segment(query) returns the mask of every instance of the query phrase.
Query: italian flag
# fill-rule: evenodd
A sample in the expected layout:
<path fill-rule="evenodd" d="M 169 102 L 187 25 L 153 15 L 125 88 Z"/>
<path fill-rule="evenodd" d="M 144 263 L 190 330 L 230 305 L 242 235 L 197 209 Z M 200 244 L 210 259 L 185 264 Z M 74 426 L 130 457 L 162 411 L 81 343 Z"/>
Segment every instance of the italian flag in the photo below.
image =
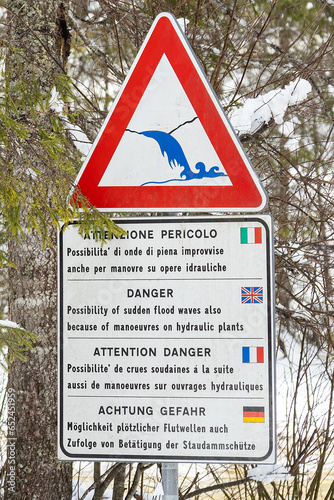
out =
<path fill-rule="evenodd" d="M 243 227 L 241 228 L 240 229 L 240 240 L 241 244 L 257 244 L 262 243 L 262 227 Z"/>

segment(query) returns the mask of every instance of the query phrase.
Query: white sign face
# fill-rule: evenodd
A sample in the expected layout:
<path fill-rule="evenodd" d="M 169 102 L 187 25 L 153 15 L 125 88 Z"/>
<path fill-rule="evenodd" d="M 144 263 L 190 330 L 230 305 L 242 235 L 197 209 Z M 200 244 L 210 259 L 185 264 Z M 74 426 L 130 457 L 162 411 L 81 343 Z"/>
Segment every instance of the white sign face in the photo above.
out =
<path fill-rule="evenodd" d="M 59 236 L 59 459 L 71 460 L 147 461 L 273 463 L 276 455 L 275 408 L 272 218 L 268 215 L 239 217 L 120 219 L 119 225 L 128 231 L 127 237 L 117 238 L 111 234 L 105 234 L 107 242 L 101 247 L 100 234 L 94 233 L 84 239 L 78 234 L 78 224 L 73 224 Z"/>

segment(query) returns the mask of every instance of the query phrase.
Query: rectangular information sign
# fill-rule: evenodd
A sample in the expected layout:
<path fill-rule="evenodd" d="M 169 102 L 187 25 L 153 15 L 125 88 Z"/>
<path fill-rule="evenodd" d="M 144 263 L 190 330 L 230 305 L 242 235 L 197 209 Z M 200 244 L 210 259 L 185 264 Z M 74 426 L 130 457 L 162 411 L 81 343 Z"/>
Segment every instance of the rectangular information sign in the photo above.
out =
<path fill-rule="evenodd" d="M 86 239 L 79 235 L 77 223 L 59 234 L 59 459 L 70 460 L 147 461 L 273 463 L 276 455 L 275 418 L 274 317 L 272 218 L 268 214 L 262 216 L 193 218 L 137 218 L 121 219 L 119 225 L 127 231 L 127 236 L 119 238 L 105 233 L 106 244 L 101 245 L 101 234 L 93 231 Z"/>

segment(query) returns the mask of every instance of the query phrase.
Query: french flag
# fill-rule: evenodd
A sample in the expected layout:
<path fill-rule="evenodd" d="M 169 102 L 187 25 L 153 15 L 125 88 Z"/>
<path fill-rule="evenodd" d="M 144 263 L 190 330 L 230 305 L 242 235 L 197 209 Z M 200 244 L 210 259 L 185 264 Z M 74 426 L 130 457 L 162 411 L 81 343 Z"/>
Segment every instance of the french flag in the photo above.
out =
<path fill-rule="evenodd" d="M 264 348 L 262 347 L 256 347 L 253 346 L 249 347 L 242 347 L 242 362 L 245 363 L 264 363 Z"/>

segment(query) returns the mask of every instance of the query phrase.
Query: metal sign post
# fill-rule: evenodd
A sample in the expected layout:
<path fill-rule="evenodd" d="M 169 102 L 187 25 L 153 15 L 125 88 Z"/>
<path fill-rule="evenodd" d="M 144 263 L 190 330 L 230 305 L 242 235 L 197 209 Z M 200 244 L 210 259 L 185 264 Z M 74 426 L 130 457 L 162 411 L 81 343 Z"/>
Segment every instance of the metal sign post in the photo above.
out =
<path fill-rule="evenodd" d="M 178 492 L 178 463 L 168 463 L 162 462 L 162 482 L 164 494 L 163 496 L 163 500 L 178 500 L 179 497 Z"/>

